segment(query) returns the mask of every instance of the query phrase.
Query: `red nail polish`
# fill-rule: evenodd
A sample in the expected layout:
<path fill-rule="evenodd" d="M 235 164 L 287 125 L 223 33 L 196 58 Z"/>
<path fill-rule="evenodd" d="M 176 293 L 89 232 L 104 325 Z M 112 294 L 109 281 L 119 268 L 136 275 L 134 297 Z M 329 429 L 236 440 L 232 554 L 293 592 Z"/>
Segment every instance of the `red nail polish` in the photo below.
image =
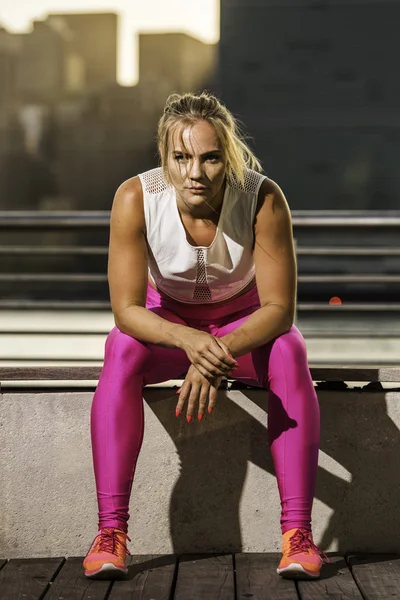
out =
<path fill-rule="evenodd" d="M 213 410 L 213 408 L 211 407 L 208 408 L 208 413 L 211 414 Z"/>
<path fill-rule="evenodd" d="M 178 409 L 176 409 L 176 417 L 179 417 L 181 415 L 181 411 Z"/>
<path fill-rule="evenodd" d="M 177 395 L 179 395 L 179 392 L 180 394 L 182 388 L 179 388 L 176 392 Z"/>
<path fill-rule="evenodd" d="M 201 421 L 203 418 L 203 414 L 199 414 L 198 416 L 198 420 Z"/>
<path fill-rule="evenodd" d="M 192 416 L 188 415 L 190 416 L 187 416 L 187 422 L 190 423 L 191 423 L 192 419 Z"/>

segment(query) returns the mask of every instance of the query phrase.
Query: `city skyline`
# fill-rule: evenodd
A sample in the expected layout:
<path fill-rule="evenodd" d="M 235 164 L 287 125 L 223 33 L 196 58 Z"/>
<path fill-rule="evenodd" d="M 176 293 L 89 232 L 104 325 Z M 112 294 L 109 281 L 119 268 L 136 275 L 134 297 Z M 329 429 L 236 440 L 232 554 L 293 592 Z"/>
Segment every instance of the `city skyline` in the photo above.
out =
<path fill-rule="evenodd" d="M 134 36 L 139 32 L 152 32 L 181 31 L 196 37 L 207 43 L 216 43 L 219 38 L 219 0 L 211 0 L 193 1 L 189 4 L 186 0 L 175 0 L 173 11 L 165 5 L 165 0 L 147 0 L 145 7 L 139 2 L 135 2 L 124 0 L 116 0 L 112 3 L 108 0 L 63 0 L 18 0 L 18 3 L 11 4 L 6 0 L 0 0 L 0 25 L 5 27 L 11 32 L 24 32 L 28 31 L 33 20 L 44 19 L 48 13 L 114 12 L 120 15 L 120 25 L 118 45 L 118 81 L 123 85 L 135 85 L 138 80 L 138 54 Z"/>

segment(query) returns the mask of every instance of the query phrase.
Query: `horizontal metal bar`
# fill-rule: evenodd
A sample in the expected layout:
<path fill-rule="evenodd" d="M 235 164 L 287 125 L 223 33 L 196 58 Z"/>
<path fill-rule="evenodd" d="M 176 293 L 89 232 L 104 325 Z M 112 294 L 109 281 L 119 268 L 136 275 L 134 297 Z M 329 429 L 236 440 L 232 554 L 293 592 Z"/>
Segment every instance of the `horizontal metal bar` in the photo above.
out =
<path fill-rule="evenodd" d="M 400 255 L 400 248 L 384 247 L 369 247 L 365 248 L 355 247 L 328 247 L 324 248 L 318 247 L 305 247 L 297 246 L 296 253 L 299 256 L 377 256 L 396 256 Z"/>
<path fill-rule="evenodd" d="M 74 301 L 43 300 L 7 299 L 9 300 L 0 299 L 0 309 L 23 310 L 53 310 L 57 311 L 62 310 L 76 311 L 83 310 L 111 310 L 111 303 L 108 301 L 84 301 L 80 300 Z"/>
<path fill-rule="evenodd" d="M 366 275 L 352 274 L 327 274 L 321 275 L 299 275 L 298 280 L 299 283 L 368 283 L 400 283 L 400 275 L 379 275 L 370 274 Z"/>
<path fill-rule="evenodd" d="M 396 312 L 400 312 L 400 304 L 396 303 L 346 303 L 339 305 L 330 305 L 327 303 L 315 303 L 312 302 L 308 303 L 297 303 L 297 313 L 306 312 L 326 312 L 332 314 L 332 312 Z"/>
<path fill-rule="evenodd" d="M 0 273 L 0 282 L 85 282 L 89 283 L 100 282 L 107 282 L 107 274 L 94 274 L 76 273 L 72 274 L 52 273 L 40 273 L 36 274 L 20 273 Z M 388 275 L 370 274 L 366 275 L 352 274 L 319 274 L 315 275 L 299 275 L 298 280 L 299 283 L 400 283 L 400 275 Z"/>
<path fill-rule="evenodd" d="M 27 228 L 67 228 L 104 227 L 108 227 L 110 220 L 110 211 L 70 211 L 66 212 L 62 211 L 0 211 L 0 227 Z"/>
<path fill-rule="evenodd" d="M 44 273 L 37 274 L 17 273 L 9 274 L 0 273 L 0 282 L 85 282 L 89 283 L 100 282 L 107 282 L 107 275 L 103 274 L 70 274 L 50 273 L 42 274 Z"/>
<path fill-rule="evenodd" d="M 110 217 L 110 211 L 71 211 L 67 212 L 55 211 L 0 211 L 0 227 L 4 228 L 25 229 L 84 228 L 109 227 Z M 316 227 L 329 226 L 336 227 L 340 226 L 347 227 L 400 227 L 400 211 L 387 211 L 383 212 L 373 211 L 302 211 L 292 210 L 293 227 Z"/>
<path fill-rule="evenodd" d="M 0 255 L 33 255 L 37 256 L 46 255 L 65 255 L 69 256 L 80 255 L 108 255 L 108 246 L 101 247 L 99 246 L 36 246 L 0 246 Z M 377 248 L 371 247 L 366 248 L 346 247 L 328 247 L 324 248 L 318 247 L 305 247 L 297 246 L 296 253 L 299 256 L 400 256 L 400 248 L 382 247 Z"/>
<path fill-rule="evenodd" d="M 68 246 L 0 246 L 0 254 L 5 255 L 33 255 L 37 256 L 42 255 L 72 255 L 108 255 L 108 246 L 101 247 L 93 246 L 82 247 L 74 246 L 66 247 Z"/>

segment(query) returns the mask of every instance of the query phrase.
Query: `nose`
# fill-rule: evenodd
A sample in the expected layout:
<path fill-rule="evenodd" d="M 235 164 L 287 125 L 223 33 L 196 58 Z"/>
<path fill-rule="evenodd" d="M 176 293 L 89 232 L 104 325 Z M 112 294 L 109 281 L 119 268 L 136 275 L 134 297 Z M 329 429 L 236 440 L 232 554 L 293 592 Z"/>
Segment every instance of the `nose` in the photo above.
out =
<path fill-rule="evenodd" d="M 194 179 L 196 180 L 201 178 L 202 176 L 202 164 L 200 159 L 193 159 L 191 162 L 189 170 L 189 175 L 190 179 Z"/>

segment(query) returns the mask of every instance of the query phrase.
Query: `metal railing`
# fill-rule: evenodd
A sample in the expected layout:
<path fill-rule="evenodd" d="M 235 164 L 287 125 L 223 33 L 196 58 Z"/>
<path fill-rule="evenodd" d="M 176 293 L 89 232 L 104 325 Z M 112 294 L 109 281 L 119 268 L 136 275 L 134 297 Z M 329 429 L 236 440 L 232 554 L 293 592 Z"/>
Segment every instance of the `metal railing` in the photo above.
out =
<path fill-rule="evenodd" d="M 367 295 L 361 303 L 357 296 L 353 302 L 347 305 L 345 310 L 361 310 L 360 305 L 376 311 L 400 310 L 400 305 L 397 301 L 400 291 L 400 259 L 398 268 L 392 264 L 400 254 L 400 248 L 397 241 L 400 237 L 400 211 L 368 212 L 346 211 L 295 211 L 291 213 L 299 267 L 298 279 L 299 289 L 299 310 L 322 310 L 325 303 L 321 303 L 320 296 L 338 287 L 339 291 L 364 288 Z M 93 285 L 101 286 L 103 296 L 98 299 L 87 298 L 87 306 L 108 307 L 107 278 L 103 262 L 95 263 L 101 268 L 79 272 L 80 260 L 105 261 L 108 251 L 107 245 L 110 211 L 47 212 L 29 211 L 0 211 L 0 230 L 6 234 L 8 243 L 0 245 L 0 284 L 4 292 L 5 286 L 25 286 L 26 298 L 22 297 L 23 291 L 0 298 L 0 306 L 46 306 L 46 297 L 37 298 L 29 286 L 79 284 L 78 296 L 82 296 Z M 54 236 L 48 246 L 39 236 L 64 231 L 77 235 L 78 241 L 54 244 Z M 45 261 L 59 256 L 61 268 L 43 273 L 37 260 L 41 257 Z M 79 297 L 74 301 L 70 300 L 64 303 L 53 298 L 48 300 L 48 306 L 85 304 L 85 298 Z M 62 268 L 62 259 L 76 259 L 77 272 L 66 272 Z M 344 272 L 330 272 L 323 262 L 326 258 L 336 262 Z M 365 272 L 369 259 L 379 261 L 380 272 Z M 352 270 L 352 261 L 364 261 L 362 273 Z M 36 257 L 35 270 L 25 269 L 29 257 Z M 18 269 L 7 269 L 7 260 L 20 261 Z M 94 232 L 101 233 L 101 242 L 94 238 Z M 25 231 L 27 235 L 27 244 L 22 240 Z M 393 262 L 389 269 L 386 263 L 389 259 Z M 368 299 L 368 290 L 375 290 Z M 91 237 L 96 243 L 90 245 Z M 341 236 L 347 236 L 342 243 Z M 371 239 L 376 241 L 368 246 Z"/>

